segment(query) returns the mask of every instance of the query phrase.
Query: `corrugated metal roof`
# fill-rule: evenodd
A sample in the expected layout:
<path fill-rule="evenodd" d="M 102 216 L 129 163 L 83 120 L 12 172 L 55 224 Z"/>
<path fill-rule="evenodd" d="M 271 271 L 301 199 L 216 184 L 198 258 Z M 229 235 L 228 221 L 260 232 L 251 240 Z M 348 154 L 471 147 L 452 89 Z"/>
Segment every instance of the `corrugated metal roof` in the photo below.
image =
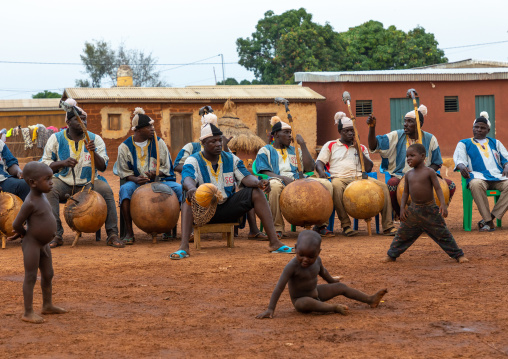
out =
<path fill-rule="evenodd" d="M 485 60 L 467 59 L 458 61 L 445 63 L 419 67 L 413 69 L 435 69 L 468 68 L 508 68 L 508 62 L 504 62 Z"/>
<path fill-rule="evenodd" d="M 299 72 L 295 73 L 295 81 L 300 82 L 405 82 L 428 81 L 466 81 L 489 80 L 504 80 L 508 79 L 508 69 L 504 68 L 461 68 L 459 69 L 419 69 L 397 70 L 359 71 L 331 72 Z"/>
<path fill-rule="evenodd" d="M 113 100 L 116 102 L 123 102 L 135 100 L 146 101 L 160 100 L 169 102 L 174 101 L 226 100 L 230 97 L 233 101 L 242 100 L 251 100 L 272 101 L 276 97 L 283 97 L 289 100 L 310 101 L 312 102 L 325 100 L 326 98 L 309 88 L 296 85 L 252 85 L 248 86 L 201 86 L 181 88 L 150 88 L 128 87 L 100 88 L 69 88 L 65 89 L 63 98 L 73 98 L 77 100 L 95 100 L 100 101 Z"/>
<path fill-rule="evenodd" d="M 59 107 L 60 98 L 50 98 L 48 99 L 24 99 L 4 100 L 0 100 L 0 111 L 50 111 L 61 110 Z"/>

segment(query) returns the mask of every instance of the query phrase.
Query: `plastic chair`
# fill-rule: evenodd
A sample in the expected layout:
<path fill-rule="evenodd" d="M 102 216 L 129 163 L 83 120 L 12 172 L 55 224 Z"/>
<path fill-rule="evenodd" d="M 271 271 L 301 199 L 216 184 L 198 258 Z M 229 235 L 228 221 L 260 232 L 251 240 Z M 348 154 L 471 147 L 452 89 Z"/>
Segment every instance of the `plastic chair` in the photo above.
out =
<path fill-rule="evenodd" d="M 376 231 L 377 234 L 381 233 L 380 232 L 379 218 L 379 214 L 378 213 L 375 217 Z M 370 172 L 366 175 L 372 178 L 377 179 L 377 172 Z M 354 219 L 354 223 L 353 226 L 354 230 L 358 230 L 358 219 Z M 387 182 L 386 178 L 388 173 L 386 171 L 385 173 L 385 181 Z"/>
<path fill-rule="evenodd" d="M 257 172 L 256 165 L 256 160 L 254 160 L 252 164 L 252 173 L 260 179 L 264 179 L 268 180 L 270 178 L 268 175 L 262 174 Z M 329 223 L 328 230 L 333 231 L 334 224 L 335 210 L 336 209 L 334 209 L 331 216 L 329 220 Z M 303 174 L 308 177 L 312 176 L 315 172 L 307 172 Z M 296 226 L 295 226 L 291 224 L 291 230 L 292 232 L 296 232 Z M 261 222 L 260 227 L 260 231 L 264 230 L 263 229 L 263 225 Z"/>
<path fill-rule="evenodd" d="M 472 219 L 473 203 L 473 199 L 471 191 L 467 188 L 467 182 L 465 178 L 461 176 L 462 181 L 463 201 L 463 229 L 466 231 L 472 231 Z M 501 194 L 499 190 L 487 190 L 486 193 L 488 197 L 493 197 L 496 204 Z M 502 223 L 501 219 L 497 219 L 496 222 L 497 227 L 501 227 Z"/>

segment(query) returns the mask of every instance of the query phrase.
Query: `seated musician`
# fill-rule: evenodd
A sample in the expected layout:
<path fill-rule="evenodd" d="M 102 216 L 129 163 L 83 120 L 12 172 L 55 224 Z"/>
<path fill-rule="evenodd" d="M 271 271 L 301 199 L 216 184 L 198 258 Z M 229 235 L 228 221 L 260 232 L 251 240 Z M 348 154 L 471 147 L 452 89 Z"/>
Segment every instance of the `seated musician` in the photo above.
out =
<path fill-rule="evenodd" d="M 344 207 L 343 200 L 343 193 L 348 184 L 358 179 L 362 179 L 361 165 L 357 150 L 355 146 L 355 133 L 353 123 L 342 111 L 335 114 L 335 122 L 338 126 L 338 130 L 340 137 L 338 140 L 330 141 L 325 144 L 320 152 L 316 162 L 316 170 L 321 178 L 327 178 L 324 168 L 328 166 L 328 170 L 332 179 L 334 205 L 341 223 L 344 235 L 349 236 L 353 236 L 359 233 L 351 228 L 351 221 Z M 387 186 L 386 184 L 382 182 L 369 177 L 368 179 L 377 183 L 383 190 L 385 197 L 384 207 L 381 213 L 382 219 L 383 235 L 394 236 L 397 232 L 392 222 L 392 208 Z M 361 144 L 362 154 L 366 172 L 371 172 L 373 167 L 373 163 L 370 159 L 368 149 Z"/>
<path fill-rule="evenodd" d="M 271 143 L 261 148 L 256 157 L 256 169 L 258 173 L 264 174 L 270 177 L 270 186 L 271 190 L 268 197 L 273 220 L 279 238 L 283 237 L 284 225 L 284 221 L 279 204 L 280 196 L 284 187 L 299 177 L 297 165 L 296 152 L 295 147 L 291 146 L 292 136 L 292 129 L 290 125 L 282 121 L 275 115 L 271 120 L 272 129 L 271 133 L 272 139 Z M 299 156 L 302 163 L 304 172 L 309 172 L 314 170 L 314 161 L 301 135 L 297 134 L 296 140 L 300 146 Z M 312 228 L 324 237 L 333 236 L 333 232 L 327 230 L 328 222 Z M 318 181 L 324 185 L 333 197 L 332 184 L 327 179 L 315 178 L 310 178 Z"/>
<path fill-rule="evenodd" d="M 19 166 L 18 160 L 10 151 L 6 143 L 0 140 L 0 187 L 2 191 L 11 193 L 19 197 L 24 201 L 26 197 L 30 192 L 30 188 L 23 178 L 23 173 Z"/>
<path fill-rule="evenodd" d="M 222 131 L 212 123 L 207 123 L 202 126 L 200 140 L 203 147 L 202 151 L 189 156 L 183 165 L 182 180 L 183 187 L 186 192 L 186 198 L 191 201 L 199 185 L 206 183 L 214 184 L 220 191 L 223 197 L 209 223 L 233 223 L 246 213 L 253 208 L 265 226 L 269 241 L 269 250 L 273 253 L 294 253 L 294 248 L 285 245 L 277 238 L 270 211 L 263 190 L 270 191 L 269 182 L 259 180 L 248 171 L 241 160 L 231 153 L 222 150 Z M 192 230 L 194 219 L 191 206 L 183 200 L 181 217 L 182 225 L 182 237 L 179 249 L 170 255 L 171 259 L 178 260 L 189 256 L 189 238 Z M 244 188 L 235 191 L 237 184 Z"/>
<path fill-rule="evenodd" d="M 130 200 L 135 190 L 140 186 L 155 180 L 157 163 L 157 150 L 154 144 L 154 136 L 155 130 L 153 125 L 154 121 L 148 116 L 147 116 L 142 108 L 136 108 L 134 112 L 134 116 L 132 120 L 132 128 L 134 135 L 128 138 L 119 146 L 117 164 L 119 177 L 127 181 L 120 188 L 119 198 L 121 211 L 125 224 L 126 231 L 123 240 L 128 245 L 133 244 L 134 240 L 134 236 L 130 211 Z M 176 182 L 171 156 L 163 139 L 158 137 L 158 142 L 160 163 L 159 174 L 159 180 L 174 191 L 180 203 L 182 198 L 182 186 Z"/>

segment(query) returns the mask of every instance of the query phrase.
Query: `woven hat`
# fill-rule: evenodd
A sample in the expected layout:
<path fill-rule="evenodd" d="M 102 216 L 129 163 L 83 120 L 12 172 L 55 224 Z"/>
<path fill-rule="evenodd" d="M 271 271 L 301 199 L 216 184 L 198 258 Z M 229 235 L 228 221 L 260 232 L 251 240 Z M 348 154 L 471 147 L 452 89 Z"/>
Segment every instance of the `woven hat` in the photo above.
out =
<path fill-rule="evenodd" d="M 76 108 L 78 115 L 80 116 L 85 115 L 83 116 L 87 117 L 87 113 L 81 108 L 77 106 L 77 101 L 71 98 L 68 98 L 65 102 L 70 105 Z M 68 120 L 74 117 L 75 115 L 73 111 L 69 112 L 67 112 L 66 119 Z"/>
<path fill-rule="evenodd" d="M 486 111 L 482 111 L 480 114 L 480 115 L 481 116 L 474 120 L 473 126 L 478 122 L 487 124 L 490 130 L 491 124 L 489 120 L 489 116 L 487 112 Z"/>
<path fill-rule="evenodd" d="M 338 125 L 338 131 L 340 131 L 345 128 L 355 127 L 353 125 L 353 121 L 349 118 L 348 118 L 344 112 L 337 112 L 334 117 L 335 124 Z"/>
<path fill-rule="evenodd" d="M 141 108 L 137 107 L 134 112 L 134 116 L 132 120 L 132 128 L 130 129 L 134 130 L 142 128 L 153 124 L 154 122 L 149 116 L 145 115 L 145 111 Z"/>

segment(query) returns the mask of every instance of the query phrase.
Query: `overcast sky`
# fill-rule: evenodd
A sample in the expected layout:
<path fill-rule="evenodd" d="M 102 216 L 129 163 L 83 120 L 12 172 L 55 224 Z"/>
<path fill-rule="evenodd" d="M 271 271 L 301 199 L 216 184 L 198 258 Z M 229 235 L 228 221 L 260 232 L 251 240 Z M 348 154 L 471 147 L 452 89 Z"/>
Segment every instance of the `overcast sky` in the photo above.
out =
<path fill-rule="evenodd" d="M 342 32 L 372 19 L 382 22 L 386 28 L 391 24 L 406 32 L 418 25 L 433 33 L 450 61 L 472 58 L 485 60 L 508 61 L 508 43 L 450 49 L 446 48 L 508 40 L 508 23 L 506 19 L 508 4 L 507 0 L 458 1 L 440 0 L 412 1 L 387 0 L 273 1 L 258 0 L 250 1 L 149 1 L 134 1 L 90 0 L 82 2 L 5 0 L 0 7 L 2 15 L 0 22 L 0 61 L 31 62 L 56 62 L 79 63 L 85 40 L 101 39 L 110 42 L 115 49 L 122 41 L 129 48 L 152 52 L 160 64 L 179 64 L 193 62 L 214 56 L 205 62 L 220 62 L 219 54 L 223 54 L 225 63 L 238 61 L 235 42 L 238 37 L 250 37 L 258 21 L 266 11 L 272 10 L 278 15 L 288 10 L 303 7 L 313 15 L 313 21 L 322 24 L 329 22 L 335 31 Z M 46 89 L 61 93 L 65 87 L 73 87 L 77 78 L 86 78 L 81 66 L 69 65 L 10 64 L 0 62 L 0 99 L 31 98 L 32 94 Z M 219 81 L 223 78 L 221 64 L 211 65 L 185 66 L 174 69 L 174 65 L 160 66 L 165 80 L 173 86 L 178 87 L 214 84 L 214 67 Z M 237 64 L 225 64 L 225 77 L 253 80 L 253 74 Z"/>

